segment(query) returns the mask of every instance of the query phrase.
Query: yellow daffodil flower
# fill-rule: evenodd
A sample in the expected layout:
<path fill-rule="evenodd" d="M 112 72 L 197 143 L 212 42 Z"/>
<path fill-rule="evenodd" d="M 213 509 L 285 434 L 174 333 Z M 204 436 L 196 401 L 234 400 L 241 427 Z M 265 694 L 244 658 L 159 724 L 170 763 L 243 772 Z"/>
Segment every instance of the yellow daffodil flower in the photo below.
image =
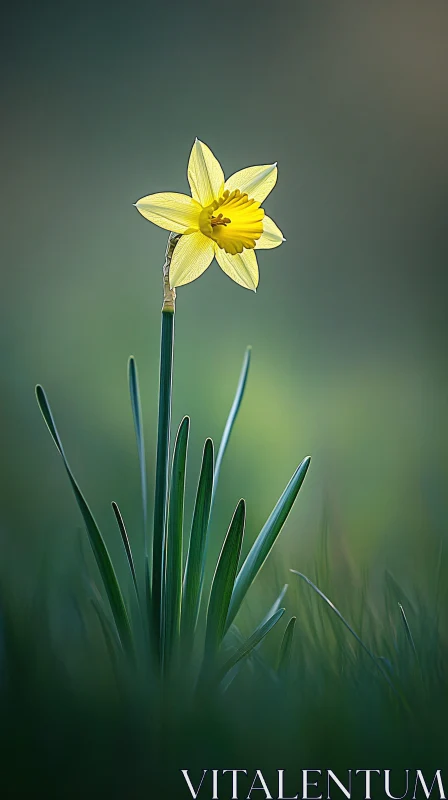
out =
<path fill-rule="evenodd" d="M 191 152 L 188 165 L 188 178 L 192 196 L 170 192 L 159 193 L 143 197 L 134 205 L 144 217 L 160 227 L 175 233 L 182 234 L 174 250 L 169 275 L 171 288 L 179 287 L 196 279 L 208 268 L 214 257 L 223 271 L 234 281 L 244 287 L 255 291 L 259 280 L 259 272 L 255 250 L 275 248 L 284 241 L 283 235 L 275 223 L 265 213 L 261 205 L 273 188 L 277 179 L 277 164 L 250 167 L 237 172 L 225 181 L 222 167 L 207 145 L 196 139 Z"/>

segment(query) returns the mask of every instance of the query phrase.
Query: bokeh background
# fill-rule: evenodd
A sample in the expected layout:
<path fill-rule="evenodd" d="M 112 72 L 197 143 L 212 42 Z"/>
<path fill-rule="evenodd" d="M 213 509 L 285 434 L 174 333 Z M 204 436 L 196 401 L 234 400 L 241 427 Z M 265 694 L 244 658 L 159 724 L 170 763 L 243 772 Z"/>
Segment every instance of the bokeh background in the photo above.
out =
<path fill-rule="evenodd" d="M 215 265 L 198 281 L 178 291 L 174 400 L 174 423 L 186 412 L 192 417 L 187 513 L 191 510 L 203 441 L 208 434 L 218 441 L 230 405 L 246 344 L 253 346 L 253 362 L 247 392 L 226 460 L 214 520 L 217 542 L 240 495 L 248 501 L 248 542 L 255 536 L 298 462 L 307 454 L 314 456 L 311 470 L 278 547 L 276 570 L 284 563 L 298 568 L 315 548 L 322 517 L 326 514 L 340 550 L 360 566 L 397 568 L 411 580 L 429 586 L 441 539 L 446 535 L 447 425 L 446 313 L 447 55 L 448 9 L 445 0 L 278 2 L 126 2 L 28 0 L 5 8 L 2 29 L 2 203 L 0 524 L 5 578 L 18 593 L 39 581 L 44 567 L 64 579 L 69 571 L 80 520 L 62 465 L 36 407 L 33 386 L 39 381 L 46 389 L 73 468 L 114 551 L 119 548 L 109 503 L 118 500 L 136 547 L 141 539 L 138 469 L 126 380 L 127 356 L 136 356 L 141 381 L 151 486 L 154 466 L 162 264 L 167 235 L 141 218 L 132 204 L 144 194 L 164 190 L 187 191 L 186 163 L 195 136 L 209 144 L 223 164 L 226 175 L 251 164 L 279 162 L 279 182 L 266 207 L 288 239 L 280 249 L 260 254 L 261 282 L 256 295 L 237 287 Z"/>

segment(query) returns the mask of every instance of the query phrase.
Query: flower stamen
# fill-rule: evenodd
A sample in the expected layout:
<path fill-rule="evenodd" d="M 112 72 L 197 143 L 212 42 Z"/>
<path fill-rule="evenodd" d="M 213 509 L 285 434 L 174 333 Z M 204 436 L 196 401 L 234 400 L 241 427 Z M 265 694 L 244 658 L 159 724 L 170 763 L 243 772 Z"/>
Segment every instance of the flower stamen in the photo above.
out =
<path fill-rule="evenodd" d="M 220 213 L 217 217 L 213 216 L 211 218 L 210 223 L 212 227 L 212 228 L 216 226 L 221 225 L 226 226 L 231 223 L 231 220 L 227 217 L 223 217 L 223 213 Z"/>

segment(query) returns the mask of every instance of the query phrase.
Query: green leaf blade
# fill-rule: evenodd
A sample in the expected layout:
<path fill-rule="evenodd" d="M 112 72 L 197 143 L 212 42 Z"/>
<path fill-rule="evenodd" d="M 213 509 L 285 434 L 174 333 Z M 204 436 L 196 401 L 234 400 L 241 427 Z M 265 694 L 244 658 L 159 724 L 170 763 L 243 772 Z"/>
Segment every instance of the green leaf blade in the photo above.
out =
<path fill-rule="evenodd" d="M 207 614 L 207 621 L 205 641 L 205 657 L 207 661 L 214 659 L 226 630 L 226 621 L 239 561 L 244 533 L 245 521 L 245 500 L 240 500 L 236 508 L 223 544 L 213 579 Z"/>
<path fill-rule="evenodd" d="M 74 494 L 85 524 L 95 558 L 109 601 L 122 646 L 129 655 L 133 657 L 133 639 L 128 614 L 112 562 L 103 538 L 90 509 L 76 481 L 66 458 L 63 448 L 46 395 L 42 387 L 38 385 L 36 389 L 37 402 L 56 446 L 61 456 L 73 490 Z"/>
<path fill-rule="evenodd" d="M 219 681 L 221 681 L 228 672 L 242 659 L 247 657 L 257 646 L 277 623 L 285 612 L 285 608 L 280 608 L 266 621 L 258 626 L 254 632 L 230 657 L 219 670 Z"/>
<path fill-rule="evenodd" d="M 130 543 L 125 524 L 121 513 L 117 503 L 114 500 L 111 504 L 120 533 L 125 551 L 137 599 L 140 602 L 139 592 L 136 571 Z"/>
<path fill-rule="evenodd" d="M 147 480 L 143 421 L 137 367 L 135 359 L 131 355 L 128 365 L 128 374 L 129 388 L 133 418 L 138 453 L 142 501 L 142 509 L 145 538 L 147 534 Z"/>
<path fill-rule="evenodd" d="M 294 616 L 290 618 L 290 619 L 285 630 L 280 648 L 278 666 L 278 672 L 281 677 L 285 677 L 288 671 L 290 664 L 292 652 L 292 647 L 294 632 L 296 621 L 296 617 Z"/>
<path fill-rule="evenodd" d="M 186 464 L 190 422 L 189 417 L 184 417 L 179 427 L 175 442 L 172 466 L 167 533 L 165 544 L 165 568 L 162 613 L 162 618 L 164 634 L 164 662 L 168 663 L 172 655 L 174 643 L 178 638 L 180 629 L 183 560 L 182 556 L 185 483 Z"/>
<path fill-rule="evenodd" d="M 149 614 L 151 587 L 151 573 L 152 551 L 148 537 L 148 517 L 147 478 L 143 420 L 137 367 L 135 359 L 131 356 L 128 363 L 128 379 L 131 404 L 137 448 L 139 466 L 142 509 L 144 543 L 145 547 L 145 583 L 147 595 L 148 612 Z"/>
<path fill-rule="evenodd" d="M 244 394 L 247 381 L 251 358 L 251 348 L 249 345 L 246 349 L 234 399 L 225 426 L 219 447 L 216 459 L 214 475 L 214 481 L 212 499 L 212 506 L 214 501 L 218 483 L 222 463 L 238 413 L 241 405 Z"/>
<path fill-rule="evenodd" d="M 252 547 L 244 562 L 236 579 L 226 624 L 226 630 L 230 626 L 239 610 L 246 594 L 261 569 L 273 546 L 289 514 L 306 475 L 311 459 L 307 456 L 301 463 L 292 477 Z"/>
<path fill-rule="evenodd" d="M 206 549 L 212 498 L 214 466 L 214 451 L 212 439 L 207 439 L 205 443 L 195 503 L 185 570 L 183 589 L 182 616 L 182 634 L 184 641 L 188 641 L 192 636 L 196 628 L 202 592 L 205 566 Z"/>

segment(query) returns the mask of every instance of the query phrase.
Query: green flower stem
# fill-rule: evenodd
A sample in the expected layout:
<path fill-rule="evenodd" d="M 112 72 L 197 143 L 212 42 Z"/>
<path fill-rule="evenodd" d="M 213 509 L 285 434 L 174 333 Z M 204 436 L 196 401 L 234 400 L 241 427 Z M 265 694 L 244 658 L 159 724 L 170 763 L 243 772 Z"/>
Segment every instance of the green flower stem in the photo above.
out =
<path fill-rule="evenodd" d="M 164 296 L 162 310 L 158 425 L 155 488 L 153 539 L 152 580 L 152 595 L 154 630 L 155 638 L 160 644 L 161 628 L 162 593 L 167 512 L 168 480 L 171 418 L 174 331 L 175 297 L 175 290 L 169 287 L 169 269 L 174 249 L 180 237 L 171 233 L 168 240 L 165 263 L 163 269 L 163 282 Z"/>

